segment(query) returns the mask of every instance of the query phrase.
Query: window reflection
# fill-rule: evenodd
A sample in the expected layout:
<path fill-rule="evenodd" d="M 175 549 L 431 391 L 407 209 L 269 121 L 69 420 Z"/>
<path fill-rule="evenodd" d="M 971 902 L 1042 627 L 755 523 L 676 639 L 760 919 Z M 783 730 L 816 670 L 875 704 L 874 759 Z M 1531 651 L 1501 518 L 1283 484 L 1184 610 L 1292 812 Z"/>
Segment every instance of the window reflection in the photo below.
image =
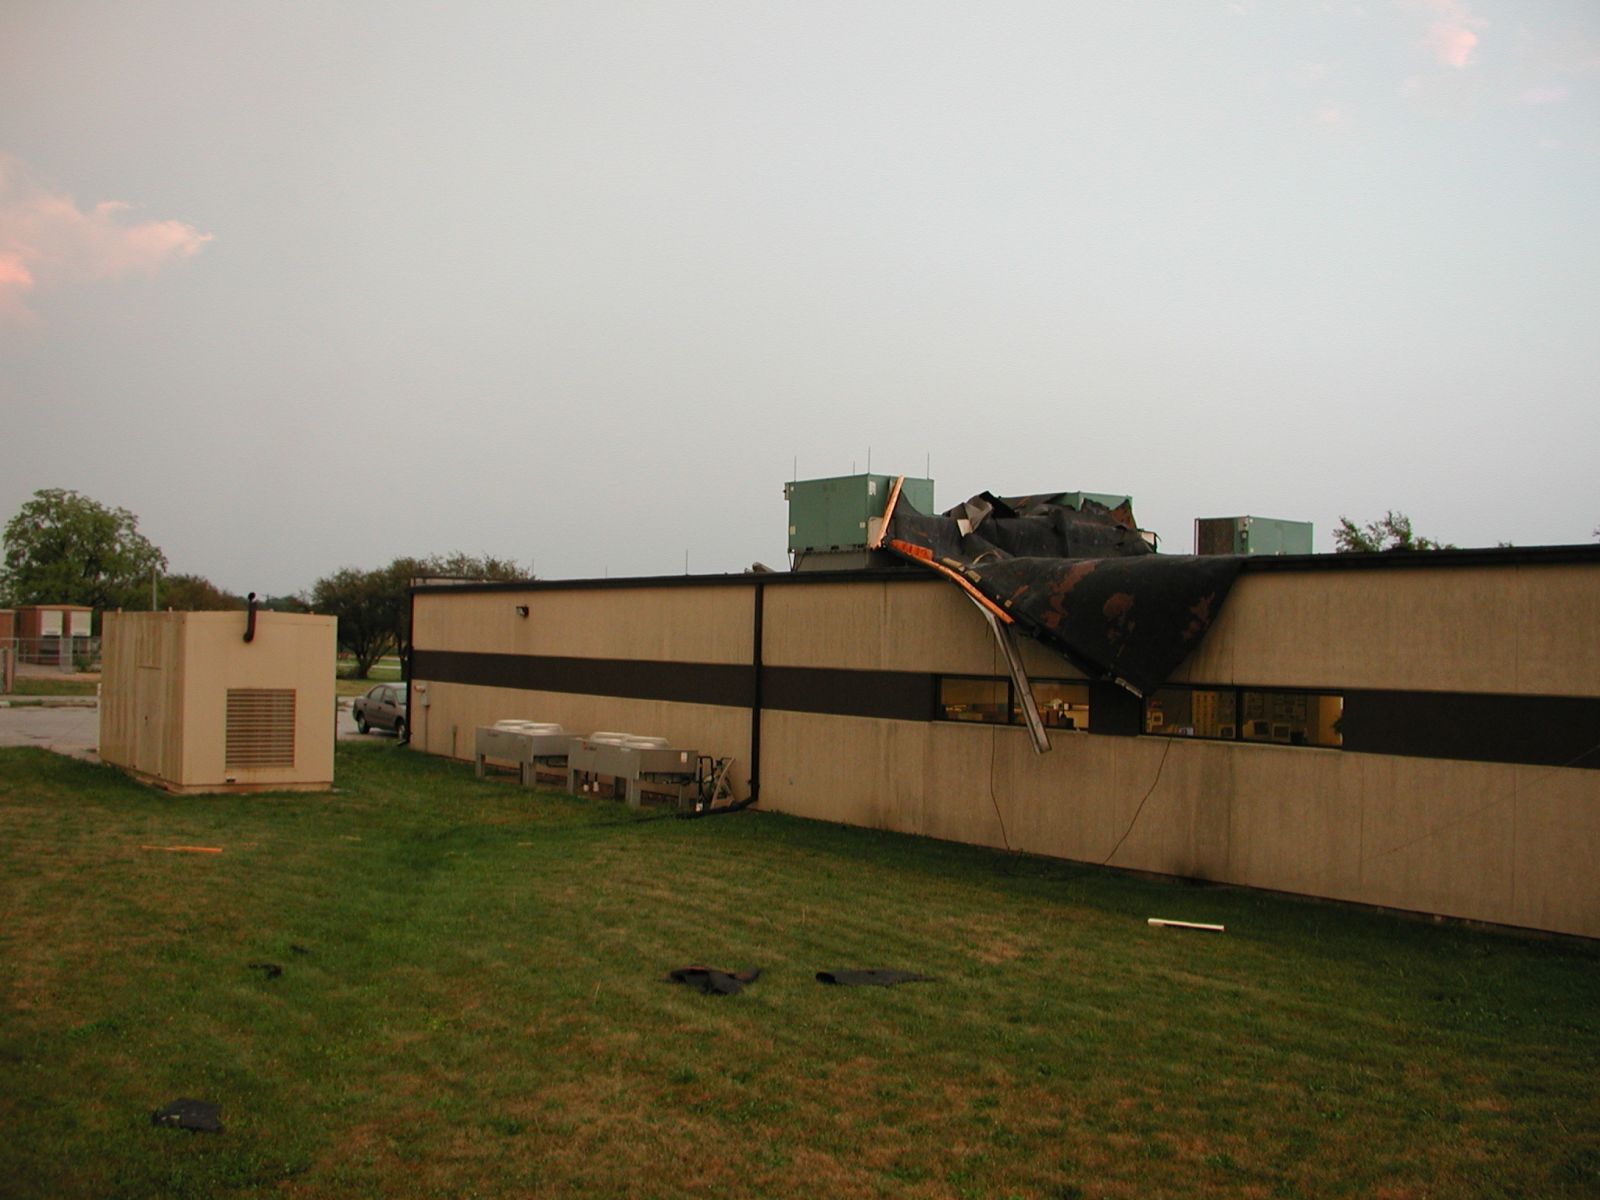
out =
<path fill-rule="evenodd" d="M 1247 690 L 1241 693 L 1243 707 L 1241 737 L 1248 741 L 1268 741 L 1280 744 L 1338 747 L 1342 745 L 1342 697 L 1337 695 L 1283 691 Z"/>
<path fill-rule="evenodd" d="M 1087 683 L 1056 681 L 1030 681 L 1030 685 L 1041 720 L 1048 729 L 1085 730 L 1089 727 L 1089 689 Z M 1012 705 L 1012 722 L 1021 724 L 1023 720 L 1020 699 Z"/>
<path fill-rule="evenodd" d="M 1145 733 L 1173 736 L 1231 739 L 1235 737 L 1237 722 L 1237 699 L 1232 689 L 1162 688 L 1151 695 L 1146 702 Z"/>
<path fill-rule="evenodd" d="M 1010 708 L 1009 681 L 997 679 L 944 677 L 940 681 L 940 711 L 944 720 L 1007 724 Z"/>
<path fill-rule="evenodd" d="M 1159 689 L 1145 700 L 1145 733 L 1156 735 L 1328 747 L 1342 747 L 1343 697 L 1337 694 L 1271 689 L 1253 689 L 1175 687 Z"/>

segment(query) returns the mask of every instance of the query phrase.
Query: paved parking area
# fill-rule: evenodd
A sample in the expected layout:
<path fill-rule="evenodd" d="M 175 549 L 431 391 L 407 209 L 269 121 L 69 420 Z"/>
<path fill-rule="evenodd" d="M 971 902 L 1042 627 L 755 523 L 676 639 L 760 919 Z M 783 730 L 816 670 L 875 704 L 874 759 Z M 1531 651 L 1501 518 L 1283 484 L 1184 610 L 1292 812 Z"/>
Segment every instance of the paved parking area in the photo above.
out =
<path fill-rule="evenodd" d="M 91 761 L 98 761 L 99 710 L 95 704 L 21 705 L 0 707 L 0 746 L 35 746 Z M 391 734 L 375 732 L 364 736 L 358 731 L 351 716 L 351 701 L 347 698 L 338 701 L 337 735 L 340 740 L 371 738 L 393 739 Z"/>
<path fill-rule="evenodd" d="M 97 762 L 99 716 L 97 707 L 80 705 L 76 706 L 43 706 L 7 707 L 0 710 L 0 746 L 34 746 Z"/>

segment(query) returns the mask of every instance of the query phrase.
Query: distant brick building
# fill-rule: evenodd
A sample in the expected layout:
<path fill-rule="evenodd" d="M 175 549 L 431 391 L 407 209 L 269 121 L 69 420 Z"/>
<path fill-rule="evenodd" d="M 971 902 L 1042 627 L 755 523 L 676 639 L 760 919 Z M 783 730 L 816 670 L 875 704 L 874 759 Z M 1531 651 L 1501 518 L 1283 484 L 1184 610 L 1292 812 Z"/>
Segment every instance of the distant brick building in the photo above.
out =
<path fill-rule="evenodd" d="M 20 605 L 15 611 L 13 636 L 18 640 L 18 661 L 36 663 L 58 663 L 64 660 L 69 661 L 79 648 L 72 643 L 86 642 L 92 632 L 93 610 L 87 606 L 67 604 Z"/>

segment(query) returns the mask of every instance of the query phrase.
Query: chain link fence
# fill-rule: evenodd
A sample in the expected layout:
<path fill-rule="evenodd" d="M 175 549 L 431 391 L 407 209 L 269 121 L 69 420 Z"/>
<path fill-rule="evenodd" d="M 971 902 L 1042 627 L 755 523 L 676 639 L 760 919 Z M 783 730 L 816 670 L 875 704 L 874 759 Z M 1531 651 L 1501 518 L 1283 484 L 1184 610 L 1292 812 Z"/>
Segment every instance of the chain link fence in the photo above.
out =
<path fill-rule="evenodd" d="M 13 672 L 27 675 L 44 674 L 98 673 L 100 669 L 101 641 L 100 637 L 48 635 L 43 637 L 0 639 L 0 658 L 4 659 L 5 675 L 9 677 Z"/>

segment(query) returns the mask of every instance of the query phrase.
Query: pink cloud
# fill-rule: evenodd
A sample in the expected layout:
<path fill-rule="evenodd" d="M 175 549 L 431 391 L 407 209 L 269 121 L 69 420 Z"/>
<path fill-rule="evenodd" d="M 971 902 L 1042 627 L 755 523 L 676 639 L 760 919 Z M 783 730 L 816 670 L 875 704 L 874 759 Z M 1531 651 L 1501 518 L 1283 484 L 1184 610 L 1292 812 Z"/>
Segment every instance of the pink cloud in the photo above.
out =
<path fill-rule="evenodd" d="M 1353 114 L 1347 105 L 1330 101 L 1319 106 L 1313 115 L 1314 122 L 1325 129 L 1340 130 L 1349 128 L 1352 122 Z"/>
<path fill-rule="evenodd" d="M 26 321 L 30 316 L 23 299 L 34 286 L 33 277 L 18 255 L 11 253 L 0 253 L 0 321 Z"/>
<path fill-rule="evenodd" d="M 1427 42 L 1440 63 L 1458 69 L 1467 67 L 1479 42 L 1478 34 L 1474 30 L 1488 27 L 1487 21 L 1470 13 L 1463 0 L 1422 0 L 1422 7 L 1433 14 L 1426 36 Z"/>
<path fill-rule="evenodd" d="M 1441 63 L 1460 69 L 1469 65 L 1473 51 L 1479 40 L 1476 34 L 1464 27 L 1437 22 L 1430 28 L 1429 41 Z"/>
<path fill-rule="evenodd" d="M 28 314 L 26 298 L 33 290 L 67 283 L 105 281 L 127 275 L 154 273 L 173 261 L 195 256 L 212 237 L 179 220 L 128 221 L 129 204 L 107 200 L 83 211 L 71 196 L 39 185 L 19 161 L 0 152 L 0 318 Z"/>

